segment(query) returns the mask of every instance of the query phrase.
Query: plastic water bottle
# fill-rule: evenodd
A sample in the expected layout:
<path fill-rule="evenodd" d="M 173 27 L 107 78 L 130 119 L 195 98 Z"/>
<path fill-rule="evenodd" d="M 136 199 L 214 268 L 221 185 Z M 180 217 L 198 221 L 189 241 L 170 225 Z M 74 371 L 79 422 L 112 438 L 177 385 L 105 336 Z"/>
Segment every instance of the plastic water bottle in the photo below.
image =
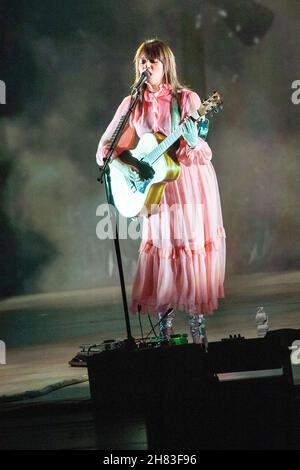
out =
<path fill-rule="evenodd" d="M 259 306 L 261 307 L 258 307 L 257 312 L 255 318 L 257 329 L 257 336 L 260 337 L 264 337 L 267 333 L 269 329 L 268 316 L 266 312 L 265 311 L 263 306 Z"/>

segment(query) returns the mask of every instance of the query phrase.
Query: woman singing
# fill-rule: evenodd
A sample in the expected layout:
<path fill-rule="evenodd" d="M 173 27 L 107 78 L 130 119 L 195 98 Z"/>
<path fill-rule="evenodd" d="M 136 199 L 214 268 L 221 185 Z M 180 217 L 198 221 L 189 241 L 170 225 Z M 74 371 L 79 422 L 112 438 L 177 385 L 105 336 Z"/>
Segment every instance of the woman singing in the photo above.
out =
<path fill-rule="evenodd" d="M 180 166 L 180 174 L 177 179 L 166 184 L 159 212 L 143 219 L 143 233 L 137 268 L 133 284 L 131 308 L 132 313 L 137 313 L 140 305 L 142 313 L 157 314 L 160 320 L 160 336 L 166 340 L 173 332 L 172 325 L 176 310 L 184 310 L 189 316 L 192 338 L 194 343 L 202 343 L 201 328 L 204 315 L 212 314 L 218 307 L 218 298 L 224 297 L 225 253 L 225 238 L 217 179 L 211 160 L 212 152 L 207 143 L 198 136 L 198 127 L 191 119 L 183 124 L 182 136 L 179 140 L 175 157 Z M 132 114 L 113 155 L 112 164 L 132 179 L 139 180 L 139 172 L 137 168 L 122 161 L 120 156 L 123 151 L 133 148 L 137 140 L 145 133 L 161 133 L 167 136 L 188 116 L 200 108 L 201 102 L 197 94 L 181 85 L 177 77 L 175 59 L 171 50 L 164 42 L 155 39 L 142 42 L 135 55 L 136 84 L 145 69 L 149 72 L 148 78 L 142 89 L 139 102 Z M 122 102 L 115 115 L 100 141 L 97 153 L 97 162 L 101 166 L 109 148 L 112 136 L 121 116 L 126 113 L 132 97 L 128 96 Z"/>

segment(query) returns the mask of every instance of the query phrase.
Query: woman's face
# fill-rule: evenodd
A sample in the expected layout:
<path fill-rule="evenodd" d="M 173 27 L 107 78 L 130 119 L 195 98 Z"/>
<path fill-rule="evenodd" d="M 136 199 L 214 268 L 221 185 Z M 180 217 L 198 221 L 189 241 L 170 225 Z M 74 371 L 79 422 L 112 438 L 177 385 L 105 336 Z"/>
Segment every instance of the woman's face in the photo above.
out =
<path fill-rule="evenodd" d="M 146 70 L 150 71 L 150 75 L 146 83 L 152 87 L 156 88 L 157 87 L 162 83 L 163 83 L 164 71 L 163 63 L 158 59 L 149 59 L 142 53 L 139 58 L 138 61 L 139 70 L 140 74 Z"/>

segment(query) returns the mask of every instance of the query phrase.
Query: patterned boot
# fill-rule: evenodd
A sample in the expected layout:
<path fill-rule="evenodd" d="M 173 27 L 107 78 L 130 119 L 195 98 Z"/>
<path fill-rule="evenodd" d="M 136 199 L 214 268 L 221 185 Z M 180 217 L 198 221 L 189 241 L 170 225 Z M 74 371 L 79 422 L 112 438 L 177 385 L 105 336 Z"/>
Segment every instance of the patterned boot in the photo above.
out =
<path fill-rule="evenodd" d="M 208 344 L 205 325 L 205 320 L 204 315 L 190 315 L 189 321 L 190 325 L 190 329 L 193 341 L 193 343 L 198 344 L 204 344 L 206 349 Z"/>
<path fill-rule="evenodd" d="M 175 311 L 173 308 L 169 313 L 165 314 L 166 313 L 160 313 L 158 314 L 158 318 L 160 322 L 159 324 L 160 336 L 161 341 L 167 341 L 171 338 L 169 337 L 174 334 L 173 327 L 173 323 L 175 316 Z"/>

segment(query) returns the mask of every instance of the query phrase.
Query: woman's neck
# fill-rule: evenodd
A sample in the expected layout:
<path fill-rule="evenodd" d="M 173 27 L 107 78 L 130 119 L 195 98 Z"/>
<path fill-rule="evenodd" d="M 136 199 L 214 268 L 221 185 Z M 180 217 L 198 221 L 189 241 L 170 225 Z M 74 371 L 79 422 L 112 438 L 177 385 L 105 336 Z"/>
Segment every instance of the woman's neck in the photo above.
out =
<path fill-rule="evenodd" d="M 162 84 L 163 83 L 159 84 L 152 84 L 148 83 L 147 85 L 149 92 L 155 92 L 159 91 L 160 88 Z"/>

